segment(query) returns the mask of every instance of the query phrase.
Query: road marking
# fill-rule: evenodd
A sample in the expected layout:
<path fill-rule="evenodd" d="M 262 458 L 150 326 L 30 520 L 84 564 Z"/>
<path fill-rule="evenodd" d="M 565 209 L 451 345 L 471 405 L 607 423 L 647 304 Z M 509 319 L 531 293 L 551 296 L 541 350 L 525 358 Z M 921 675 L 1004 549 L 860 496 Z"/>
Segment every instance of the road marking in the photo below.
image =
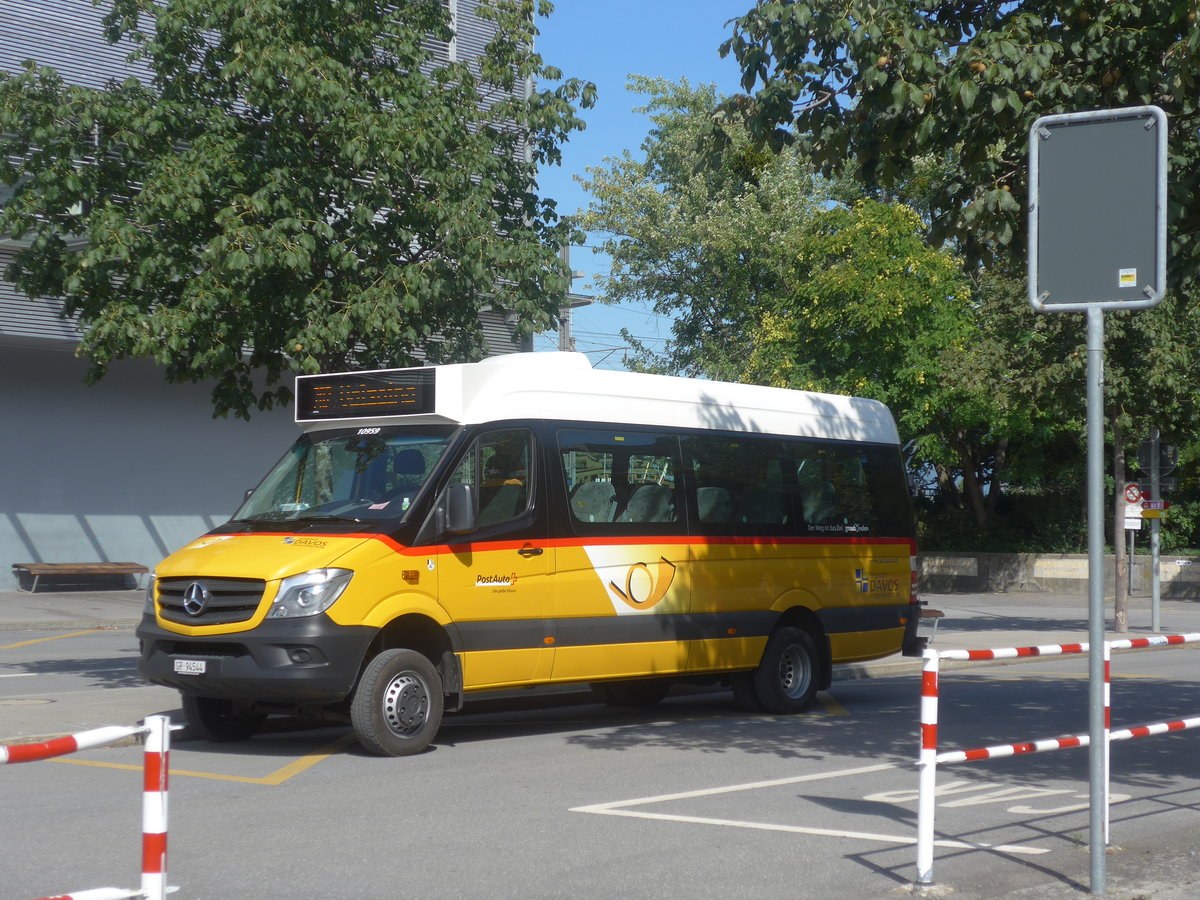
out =
<path fill-rule="evenodd" d="M 102 629 L 90 629 L 86 631 L 73 632 L 36 639 L 0 646 L 0 650 L 7 649 L 12 649 L 65 638 L 95 633 L 99 632 Z"/>
<path fill-rule="evenodd" d="M 837 778 L 854 776 L 900 768 L 897 764 L 887 763 L 830 772 L 748 783 L 576 807 L 569 810 L 575 812 L 741 828 L 863 840 L 902 845 L 916 845 L 916 835 L 892 835 L 836 829 L 828 829 L 737 820 L 655 813 L 632 808 L 656 803 L 697 798 Z M 1024 845 L 992 844 L 951 840 L 935 840 L 935 846 L 954 849 L 984 849 L 1015 854 L 1038 855 L 1050 852 L 1049 849 Z"/>
<path fill-rule="evenodd" d="M 822 691 L 817 693 L 817 698 L 822 704 L 828 714 L 836 716 L 850 716 L 848 710 L 828 692 Z"/>
<path fill-rule="evenodd" d="M 263 777 L 240 776 L 217 773 L 176 769 L 171 766 L 169 773 L 171 777 L 192 777 L 213 780 L 272 786 L 280 785 L 347 747 L 357 739 L 353 732 L 349 732 L 317 751 L 300 758 Z M 69 757 L 58 757 L 48 761 L 70 764 L 123 770 L 142 771 L 142 765 L 135 765 L 77 759 Z"/>
<path fill-rule="evenodd" d="M 0 674 L 0 678 L 21 677 L 31 677 L 39 673 L 26 672 L 21 673 L 6 673 Z"/>

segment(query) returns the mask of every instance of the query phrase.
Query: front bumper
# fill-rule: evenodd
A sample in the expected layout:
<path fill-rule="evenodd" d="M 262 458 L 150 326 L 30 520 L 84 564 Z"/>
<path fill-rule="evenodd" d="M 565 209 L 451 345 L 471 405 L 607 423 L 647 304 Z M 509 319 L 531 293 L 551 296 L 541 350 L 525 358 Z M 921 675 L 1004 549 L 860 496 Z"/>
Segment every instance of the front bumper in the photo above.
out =
<path fill-rule="evenodd" d="M 251 631 L 209 636 L 180 635 L 163 629 L 152 615 L 146 614 L 136 630 L 140 649 L 139 674 L 150 682 L 205 697 L 293 703 L 335 703 L 347 697 L 355 686 L 367 648 L 377 633 L 374 628 L 338 625 L 324 615 L 293 619 L 266 620 Z M 184 674 L 176 670 L 176 660 L 202 662 L 203 674 Z"/>

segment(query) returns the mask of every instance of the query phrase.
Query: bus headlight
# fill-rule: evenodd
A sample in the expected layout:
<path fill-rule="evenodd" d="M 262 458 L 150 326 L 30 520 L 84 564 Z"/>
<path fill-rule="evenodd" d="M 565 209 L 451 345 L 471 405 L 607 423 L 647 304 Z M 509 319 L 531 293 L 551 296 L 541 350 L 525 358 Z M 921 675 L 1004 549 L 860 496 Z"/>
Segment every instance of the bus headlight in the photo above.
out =
<path fill-rule="evenodd" d="M 340 597 L 354 574 L 351 570 L 335 568 L 314 569 L 282 580 L 277 597 L 269 614 L 269 618 L 281 618 L 313 616 L 325 611 Z"/>
<path fill-rule="evenodd" d="M 156 576 L 154 572 L 148 573 L 144 601 L 144 606 L 143 611 L 144 615 L 154 616 L 156 614 L 155 601 L 155 592 Z"/>

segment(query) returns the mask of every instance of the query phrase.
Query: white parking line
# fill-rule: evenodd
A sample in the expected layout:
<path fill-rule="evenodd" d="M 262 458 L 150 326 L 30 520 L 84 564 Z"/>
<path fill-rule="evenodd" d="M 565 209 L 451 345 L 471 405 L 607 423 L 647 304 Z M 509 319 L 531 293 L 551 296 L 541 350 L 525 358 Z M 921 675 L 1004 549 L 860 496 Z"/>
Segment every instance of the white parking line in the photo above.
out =
<path fill-rule="evenodd" d="M 764 781 L 662 795 L 576 807 L 569 810 L 575 812 L 741 828 L 863 840 L 901 845 L 916 845 L 916 835 L 891 835 L 835 829 L 820 828 L 649 812 L 633 808 L 656 803 L 688 799 L 873 773 L 898 768 L 897 764 L 878 764 L 870 766 Z M 985 849 L 1015 854 L 1036 855 L 1051 852 L 1047 849 L 1023 845 L 998 845 L 950 840 L 936 840 L 934 846 L 956 849 Z"/>

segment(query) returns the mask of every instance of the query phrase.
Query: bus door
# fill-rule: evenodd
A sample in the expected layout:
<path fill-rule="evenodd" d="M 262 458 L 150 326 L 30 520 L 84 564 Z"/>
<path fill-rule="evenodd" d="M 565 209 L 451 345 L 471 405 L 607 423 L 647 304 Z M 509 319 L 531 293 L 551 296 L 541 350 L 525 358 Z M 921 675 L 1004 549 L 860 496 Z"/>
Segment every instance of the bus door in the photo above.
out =
<path fill-rule="evenodd" d="M 538 498 L 543 489 L 532 431 L 514 427 L 484 431 L 471 443 L 453 471 L 450 482 L 471 485 L 478 528 L 470 534 L 444 537 L 448 551 L 439 557 L 439 589 L 442 605 L 452 616 L 462 639 L 464 684 L 465 689 L 510 685 L 549 680 L 553 654 L 549 602 L 549 577 L 554 565 L 554 550 L 548 545 L 545 506 Z"/>
<path fill-rule="evenodd" d="M 687 616 L 690 599 L 685 509 L 680 477 L 678 441 L 675 436 L 612 427 L 599 429 L 561 429 L 558 434 L 557 478 L 566 496 L 569 511 L 559 545 L 553 595 L 556 622 L 554 680 L 583 680 L 643 676 L 684 671 L 687 657 Z"/>
<path fill-rule="evenodd" d="M 804 531 L 798 512 L 794 478 L 790 478 L 784 444 L 780 439 L 745 435 L 696 435 L 683 438 L 684 461 L 695 495 L 694 524 L 693 617 L 702 638 L 692 644 L 688 667 L 697 672 L 756 665 L 774 621 L 773 606 L 780 597 L 812 582 L 813 572 L 805 568 L 804 549 L 793 540 Z"/>

